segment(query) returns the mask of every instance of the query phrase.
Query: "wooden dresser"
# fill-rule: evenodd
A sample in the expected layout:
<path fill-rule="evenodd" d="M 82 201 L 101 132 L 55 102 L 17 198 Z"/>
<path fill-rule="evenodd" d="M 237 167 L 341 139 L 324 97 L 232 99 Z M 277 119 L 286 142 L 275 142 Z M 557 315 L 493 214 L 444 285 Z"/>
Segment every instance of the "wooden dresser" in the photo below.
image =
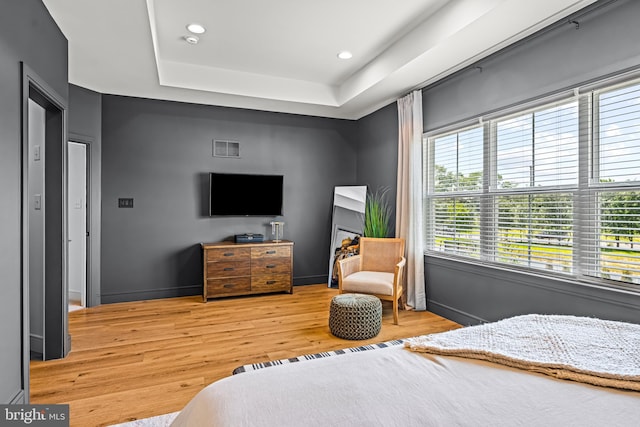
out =
<path fill-rule="evenodd" d="M 235 243 L 226 241 L 215 243 L 202 243 L 203 253 L 203 298 L 205 302 L 210 298 L 265 293 L 286 291 L 292 294 L 293 286 L 293 242 L 284 240 L 278 242 L 268 241 L 257 243 Z"/>

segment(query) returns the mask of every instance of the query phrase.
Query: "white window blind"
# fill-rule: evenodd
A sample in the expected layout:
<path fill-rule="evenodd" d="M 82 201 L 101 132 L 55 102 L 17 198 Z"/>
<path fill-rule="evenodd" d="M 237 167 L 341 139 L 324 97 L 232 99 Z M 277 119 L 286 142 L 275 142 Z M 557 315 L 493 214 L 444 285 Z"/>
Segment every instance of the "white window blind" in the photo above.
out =
<path fill-rule="evenodd" d="M 578 102 L 572 102 L 555 106 L 504 120 L 497 121 L 496 149 L 497 157 L 498 188 L 544 187 L 566 185 L 577 185 L 578 173 Z"/>
<path fill-rule="evenodd" d="M 579 130 L 578 102 L 574 101 L 557 104 L 501 120 L 495 120 L 495 162 L 497 166 L 496 189 L 496 210 L 488 214 L 497 216 L 494 261 L 530 268 L 571 273 L 573 269 L 573 192 L 563 192 L 561 189 L 578 190 L 578 152 Z"/>
<path fill-rule="evenodd" d="M 543 272 L 607 284 L 631 287 L 640 291 L 640 148 L 640 83 L 636 81 L 582 94 L 569 101 L 558 102 L 507 116 L 495 115 L 480 126 L 425 138 L 425 173 L 426 251 L 474 259 L 487 263 Z"/>
<path fill-rule="evenodd" d="M 599 191 L 597 198 L 596 215 L 598 227 L 598 233 L 593 233 L 591 249 L 585 256 L 588 274 L 596 277 L 635 284 L 640 284 L 640 192 L 635 190 L 627 190 L 625 191 Z"/>
<path fill-rule="evenodd" d="M 597 131 L 594 138 L 594 156 L 592 178 L 590 185 L 593 202 L 590 211 L 590 217 L 594 218 L 596 232 L 589 233 L 589 248 L 584 257 L 586 274 L 596 277 L 624 283 L 640 284 L 640 193 L 640 84 L 633 84 L 594 93 L 597 115 Z"/>
<path fill-rule="evenodd" d="M 437 138 L 433 141 L 434 147 L 435 172 L 434 177 L 435 182 L 434 189 L 435 193 L 448 193 L 478 191 L 482 190 L 483 168 L 483 127 L 476 127 L 461 132 Z"/>
<path fill-rule="evenodd" d="M 433 250 L 476 258 L 480 257 L 480 201 L 479 196 L 482 192 L 483 182 L 483 128 L 479 126 L 434 139 L 430 148 L 431 174 L 428 180 L 428 187 L 435 196 L 427 202 L 425 211 L 430 219 L 431 226 L 427 231 L 427 238 Z M 479 195 L 474 198 L 473 193 Z"/>
<path fill-rule="evenodd" d="M 433 199 L 433 228 L 434 250 L 477 258 L 480 257 L 480 218 L 479 199 L 471 197 L 446 197 Z"/>
<path fill-rule="evenodd" d="M 640 85 L 635 85 L 605 92 L 599 93 L 597 97 L 598 107 L 598 161 L 596 172 L 600 182 L 614 182 L 618 183 L 632 181 L 640 181 Z"/>
<path fill-rule="evenodd" d="M 498 210 L 496 256 L 496 261 L 503 263 L 513 264 L 536 269 L 557 271 L 567 273 L 572 272 L 573 238 L 572 213 L 573 215 L 572 198 L 571 193 L 539 193 L 535 194 L 500 196 L 497 199 Z"/>

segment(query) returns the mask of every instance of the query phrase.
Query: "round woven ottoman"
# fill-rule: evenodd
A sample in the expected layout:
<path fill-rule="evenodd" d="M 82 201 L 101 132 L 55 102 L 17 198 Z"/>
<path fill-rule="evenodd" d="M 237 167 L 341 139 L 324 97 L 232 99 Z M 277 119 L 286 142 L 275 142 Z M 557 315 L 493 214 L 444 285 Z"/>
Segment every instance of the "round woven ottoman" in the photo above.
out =
<path fill-rule="evenodd" d="M 329 326 L 331 333 L 337 337 L 352 340 L 362 340 L 374 337 L 379 333 L 381 328 L 382 308 L 381 301 L 375 296 L 359 294 L 341 294 L 336 296 L 332 299 L 330 307 Z"/>

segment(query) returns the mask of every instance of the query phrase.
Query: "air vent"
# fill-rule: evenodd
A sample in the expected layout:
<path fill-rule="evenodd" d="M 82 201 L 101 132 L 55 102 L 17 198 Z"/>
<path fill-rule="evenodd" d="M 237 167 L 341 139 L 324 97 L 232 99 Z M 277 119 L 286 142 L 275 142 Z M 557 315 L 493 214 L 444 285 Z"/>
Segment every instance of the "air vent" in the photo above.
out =
<path fill-rule="evenodd" d="M 217 140 L 213 140 L 213 156 L 215 157 L 236 158 L 240 158 L 239 141 Z"/>

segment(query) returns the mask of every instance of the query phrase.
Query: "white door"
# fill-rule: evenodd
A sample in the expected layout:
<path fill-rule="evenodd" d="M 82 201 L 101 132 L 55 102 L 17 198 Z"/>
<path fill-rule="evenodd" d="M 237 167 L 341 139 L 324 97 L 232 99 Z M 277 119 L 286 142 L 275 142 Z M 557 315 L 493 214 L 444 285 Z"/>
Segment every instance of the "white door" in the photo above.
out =
<path fill-rule="evenodd" d="M 68 236 L 69 242 L 68 246 L 69 262 L 69 300 L 71 306 L 86 307 L 87 269 L 87 155 L 86 145 L 69 141 L 68 146 Z"/>

